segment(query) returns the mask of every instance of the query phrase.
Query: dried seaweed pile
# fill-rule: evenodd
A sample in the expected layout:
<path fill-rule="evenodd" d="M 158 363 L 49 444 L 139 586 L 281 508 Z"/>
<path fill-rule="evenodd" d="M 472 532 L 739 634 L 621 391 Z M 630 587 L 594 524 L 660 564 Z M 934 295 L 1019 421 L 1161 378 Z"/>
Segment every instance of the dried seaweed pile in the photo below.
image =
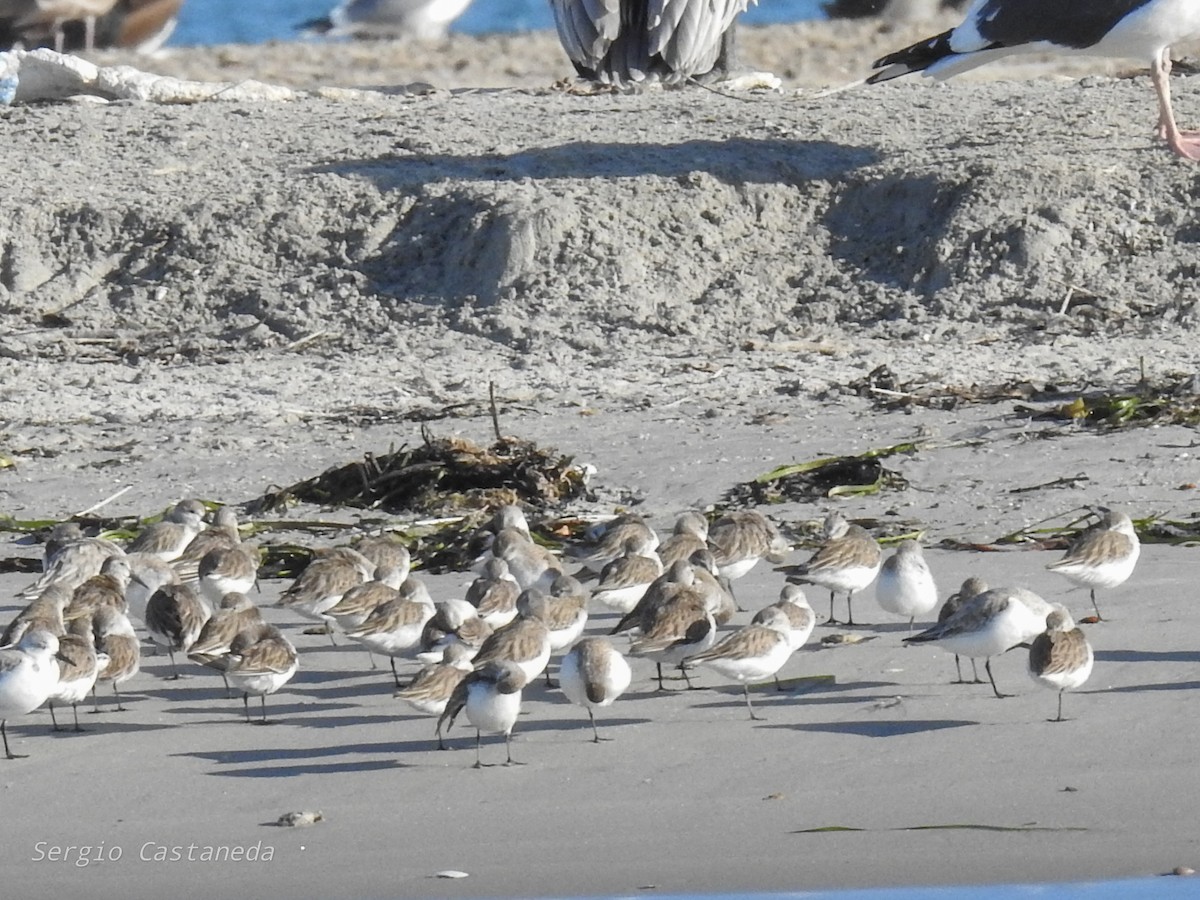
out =
<path fill-rule="evenodd" d="M 725 501 L 730 505 L 744 506 L 791 501 L 810 502 L 833 497 L 873 494 L 885 489 L 905 489 L 909 484 L 899 473 L 884 466 L 880 459 L 903 453 L 915 453 L 920 447 L 910 442 L 873 450 L 854 456 L 830 457 L 783 466 L 759 476 L 752 481 L 736 485 L 725 494 Z"/>
<path fill-rule="evenodd" d="M 846 386 L 858 395 L 869 399 L 879 408 L 894 410 L 916 407 L 952 409 L 965 404 L 992 403 L 1008 400 L 1025 401 L 1015 406 L 1015 411 L 1039 421 L 1075 422 L 1108 429 L 1138 424 L 1200 424 L 1200 376 L 1178 375 L 1160 384 L 1152 384 L 1143 378 L 1127 391 L 1097 391 L 1073 390 L 1050 384 L 1039 387 L 1029 382 L 1016 382 L 994 385 L 961 387 L 945 386 L 929 387 L 912 382 L 901 382 L 886 365 L 882 365 Z M 1050 404 L 1042 407 L 1032 407 L 1028 403 Z"/>
<path fill-rule="evenodd" d="M 1143 383 L 1132 392 L 1088 392 L 1065 398 L 1049 408 L 1041 409 L 1018 405 L 1015 411 L 1025 414 L 1038 421 L 1074 422 L 1109 429 L 1135 425 L 1200 425 L 1200 386 L 1196 377 L 1187 377 L 1157 386 Z"/>
<path fill-rule="evenodd" d="M 317 476 L 263 495 L 251 506 L 254 511 L 279 511 L 298 502 L 435 516 L 456 516 L 471 513 L 488 513 L 505 504 L 520 503 L 540 510 L 560 505 L 585 494 L 584 472 L 567 457 L 514 438 L 503 438 L 486 449 L 464 439 L 433 438 L 426 432 L 423 445 L 379 455 L 368 454 L 361 460 L 328 470 Z"/>
<path fill-rule="evenodd" d="M 1008 400 L 1036 401 L 1062 396 L 1056 386 L 1046 385 L 1040 388 L 1028 381 L 988 385 L 952 386 L 940 385 L 932 387 L 915 382 L 903 382 L 885 365 L 880 365 L 863 377 L 850 382 L 846 387 L 857 395 L 869 399 L 878 409 L 899 410 L 916 407 L 950 410 L 969 404 L 992 403 Z"/>

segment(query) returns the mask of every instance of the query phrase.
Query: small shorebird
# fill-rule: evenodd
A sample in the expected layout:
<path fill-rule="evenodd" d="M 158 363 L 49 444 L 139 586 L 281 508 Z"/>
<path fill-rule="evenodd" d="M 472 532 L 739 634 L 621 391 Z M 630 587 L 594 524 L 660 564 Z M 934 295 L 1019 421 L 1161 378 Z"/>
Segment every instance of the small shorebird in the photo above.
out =
<path fill-rule="evenodd" d="M 140 642 L 126 614 L 109 606 L 101 606 L 93 613 L 93 630 L 97 653 L 107 658 L 107 663 L 101 667 L 96 682 L 110 682 L 113 687 L 117 711 L 124 711 L 118 686 L 136 675 L 140 668 Z M 100 712 L 99 700 L 94 686 L 93 695 L 95 706 L 93 712 Z"/>
<path fill-rule="evenodd" d="M 526 592 L 518 601 L 518 608 L 538 618 L 547 626 L 551 653 L 569 648 L 582 634 L 588 619 L 587 603 L 588 595 L 580 582 L 572 576 L 564 574 L 555 579 L 548 594 L 537 592 Z M 545 673 L 547 687 L 553 687 L 548 666 Z"/>
<path fill-rule="evenodd" d="M 707 543 L 716 561 L 719 575 L 732 582 L 746 575 L 763 557 L 779 563 L 789 548 L 788 543 L 766 517 L 754 510 L 743 510 L 729 513 L 716 521 L 708 529 Z"/>
<path fill-rule="evenodd" d="M 191 580 L 192 572 L 188 571 L 189 564 L 196 564 L 208 553 L 214 550 L 225 549 L 238 545 L 241 541 L 236 512 L 231 506 L 222 506 L 213 513 L 212 524 L 194 537 L 184 549 L 183 553 L 172 563 L 180 572 L 182 580 Z"/>
<path fill-rule="evenodd" d="M 670 567 L 675 561 L 689 559 L 695 551 L 708 548 L 707 540 L 709 532 L 709 524 L 707 518 L 700 512 L 688 509 L 677 518 L 672 534 L 658 547 L 658 555 L 664 568 Z"/>
<path fill-rule="evenodd" d="M 107 37 L 106 45 L 132 49 L 145 54 L 152 54 L 162 47 L 174 31 L 183 0 L 118 0 L 114 10 L 103 20 Z"/>
<path fill-rule="evenodd" d="M 235 639 L 241 633 L 266 624 L 259 609 L 243 593 L 228 593 L 221 601 L 218 607 L 204 624 L 188 651 L 189 658 L 203 665 L 224 669 L 223 658 L 228 654 Z"/>
<path fill-rule="evenodd" d="M 703 592 L 696 584 L 696 568 L 687 560 L 677 560 L 654 581 L 633 608 L 621 618 L 610 631 L 610 635 L 643 631 L 649 613 L 681 593 L 687 593 L 703 605 L 708 606 L 708 599 Z"/>
<path fill-rule="evenodd" d="M 54 702 L 71 704 L 74 720 L 74 731 L 79 732 L 84 731 L 79 724 L 77 706 L 93 689 L 102 664 L 107 664 L 107 659 L 97 654 L 90 615 L 85 615 L 72 622 L 69 632 L 60 638 L 57 656 L 59 663 L 59 675 L 57 683 L 46 701 L 51 714 L 53 731 L 60 731 L 54 712 Z"/>
<path fill-rule="evenodd" d="M 780 594 L 780 599 L 773 604 L 758 611 L 752 619 L 752 624 L 766 624 L 773 616 L 775 611 L 781 611 L 788 618 L 789 626 L 788 636 L 794 653 L 806 643 L 815 627 L 816 617 L 802 589 L 795 585 L 785 585 Z M 782 689 L 777 673 L 774 675 L 777 689 Z"/>
<path fill-rule="evenodd" d="M 244 543 L 239 543 L 234 546 L 223 548 L 215 548 L 207 552 L 199 561 L 197 569 L 197 581 L 200 592 L 210 603 L 218 603 L 222 597 L 231 592 L 245 593 L 251 590 L 257 582 L 260 553 L 258 548 Z"/>
<path fill-rule="evenodd" d="M 72 598 L 72 592 L 64 586 L 52 584 L 45 588 L 44 592 L 22 609 L 6 628 L 0 638 L 0 647 L 7 647 L 17 644 L 26 632 L 36 630 L 45 630 L 57 636 L 63 634 L 65 630 L 64 612 Z"/>
<path fill-rule="evenodd" d="M 592 543 L 572 546 L 565 553 L 573 562 L 584 563 L 596 570 L 601 569 L 628 552 L 643 553 L 653 552 L 659 546 L 659 539 L 656 533 L 642 517 L 634 514 L 624 514 L 604 524 L 604 529 L 598 540 Z"/>
<path fill-rule="evenodd" d="M 1100 521 L 1080 534 L 1071 544 L 1062 559 L 1048 565 L 1048 569 L 1066 577 L 1076 584 L 1089 588 L 1097 621 L 1102 619 L 1095 597 L 1096 588 L 1113 588 L 1122 584 L 1131 576 L 1140 554 L 1140 543 L 1130 518 L 1122 512 L 1104 509 Z"/>
<path fill-rule="evenodd" d="M 169 584 L 177 584 L 182 582 L 177 569 L 170 563 L 165 562 L 155 555 L 140 552 L 131 554 L 127 554 L 125 558 L 130 568 L 130 579 L 125 591 L 126 611 L 131 618 L 144 624 L 148 599 L 160 588 Z"/>
<path fill-rule="evenodd" d="M 949 596 L 939 611 L 937 622 L 941 624 L 955 614 L 962 605 L 974 597 L 986 591 L 988 587 L 984 580 L 974 577 L 970 577 L 963 582 L 958 591 Z M 955 659 L 957 678 L 954 684 L 963 684 L 967 683 L 962 676 L 959 654 L 955 654 Z M 975 659 L 971 658 L 974 679 L 972 683 L 979 684 L 985 683 L 978 676 Z"/>
<path fill-rule="evenodd" d="M 464 599 L 448 598 L 435 604 L 428 600 L 435 610 L 434 614 L 423 626 L 417 647 L 416 658 L 423 663 L 431 664 L 441 660 L 446 647 L 452 644 L 461 644 L 469 650 L 472 657 L 495 630 L 480 615 L 478 609 Z M 409 579 L 406 585 L 414 580 Z"/>
<path fill-rule="evenodd" d="M 372 651 L 388 656 L 394 682 L 399 686 L 399 678 L 395 666 L 395 658 L 419 643 L 426 624 L 435 614 L 435 608 L 428 598 L 428 594 L 407 594 L 397 591 L 395 597 L 375 607 L 359 626 L 346 630 L 347 637 Z M 415 580 L 410 578 L 406 581 L 406 585 Z"/>
<path fill-rule="evenodd" d="M 100 573 L 90 578 L 74 590 L 71 601 L 64 611 L 64 620 L 69 621 L 82 615 L 93 614 L 100 606 L 107 606 L 123 611 L 127 608 L 126 593 L 131 577 L 131 569 L 126 556 L 108 558 L 103 564 Z"/>
<path fill-rule="evenodd" d="M 544 672 L 548 664 L 551 653 L 550 629 L 541 617 L 547 600 L 544 594 L 536 589 L 527 591 L 521 614 L 511 623 L 497 630 L 484 641 L 473 661 L 477 668 L 488 662 L 510 662 L 516 664 L 524 674 L 523 685 L 531 682 Z"/>
<path fill-rule="evenodd" d="M 633 609 L 654 580 L 663 573 L 663 564 L 654 550 L 645 550 L 637 538 L 633 537 L 625 543 L 622 554 L 604 566 L 600 573 L 598 581 L 592 592 L 592 598 L 608 609 L 623 614 Z"/>
<path fill-rule="evenodd" d="M 1058 692 L 1058 709 L 1056 718 L 1050 721 L 1063 722 L 1062 714 L 1062 699 L 1064 691 L 1077 689 L 1086 682 L 1092 670 L 1094 659 L 1092 648 L 1081 630 L 1075 626 L 1069 612 L 1062 605 L 1054 604 L 1053 609 L 1046 618 L 1046 630 L 1032 641 L 1028 662 L 1028 671 L 1036 683 Z"/>
<path fill-rule="evenodd" d="M 731 581 L 720 575 L 716 561 L 710 549 L 706 547 L 695 551 L 688 559 L 692 568 L 693 586 L 704 599 L 706 607 L 712 615 L 716 624 L 721 627 L 730 622 L 738 610 L 731 588 Z"/>
<path fill-rule="evenodd" d="M 994 588 L 977 595 L 965 603 L 949 618 L 925 631 L 904 639 L 905 643 L 931 642 L 955 654 L 986 659 L 985 667 L 996 698 L 1008 697 L 997 689 L 990 666 L 990 659 L 1034 638 L 1043 632 L 1051 606 L 1040 597 L 1023 588 Z"/>
<path fill-rule="evenodd" d="M 178 502 L 162 520 L 146 527 L 126 548 L 126 552 L 142 552 L 155 555 L 166 562 L 171 562 L 180 557 L 191 542 L 201 531 L 206 510 L 201 501 L 191 499 Z"/>
<path fill-rule="evenodd" d="M 630 685 L 632 676 L 629 664 L 606 638 L 589 637 L 581 640 L 563 657 L 559 672 L 560 688 L 569 701 L 586 709 L 593 731 L 593 742 L 601 742 L 594 716 L 594 709 L 610 706 Z"/>
<path fill-rule="evenodd" d="M 517 601 L 521 590 L 515 578 L 511 574 L 505 561 L 498 558 L 490 558 L 485 562 L 482 572 L 469 587 L 464 600 L 476 608 L 478 616 L 493 629 L 501 627 L 512 621 L 517 615 Z"/>
<path fill-rule="evenodd" d="M 526 682 L 524 671 L 515 662 L 492 660 L 481 665 L 463 679 L 454 690 L 437 724 L 437 732 L 440 744 L 443 724 L 448 732 L 458 715 L 464 711 L 468 720 L 477 731 L 475 768 L 482 768 L 480 748 L 482 733 L 504 733 L 507 754 L 506 765 L 520 765 L 511 756 L 511 733 L 519 714 L 523 688 Z"/>
<path fill-rule="evenodd" d="M 400 573 L 401 583 L 410 575 L 412 564 L 411 554 L 397 535 L 389 533 L 364 537 L 354 542 L 353 548 L 377 568 L 393 569 Z"/>
<path fill-rule="evenodd" d="M 826 624 L 838 624 L 834 616 L 834 598 L 837 593 L 847 593 L 847 625 L 854 626 L 851 603 L 854 594 L 866 588 L 873 582 L 881 567 L 882 555 L 879 546 L 872 536 L 861 527 L 850 523 L 836 510 L 826 517 L 824 525 L 826 540 L 807 563 L 785 568 L 790 583 L 810 583 L 825 587 L 830 590 L 830 615 Z"/>
<path fill-rule="evenodd" d="M 376 567 L 372 580 L 356 585 L 348 590 L 337 603 L 326 611 L 326 616 L 332 619 L 345 631 L 356 628 L 364 623 L 374 609 L 401 596 L 399 589 L 404 580 L 404 573 L 394 567 Z"/>
<path fill-rule="evenodd" d="M 328 627 L 331 643 L 336 644 L 333 634 L 332 621 L 326 614 L 349 590 L 365 581 L 374 572 L 374 566 L 362 555 L 348 548 L 336 548 L 316 555 L 282 594 L 274 605 L 279 608 L 289 609 L 306 618 L 323 623 Z"/>
<path fill-rule="evenodd" d="M 546 591 L 554 579 L 563 572 L 560 560 L 545 548 L 533 542 L 527 533 L 507 526 L 498 532 L 491 546 L 491 556 L 505 560 L 511 574 L 523 591 L 535 586 Z"/>
<path fill-rule="evenodd" d="M 656 663 L 659 690 L 665 690 L 663 663 L 678 665 L 688 687 L 692 685 L 683 661 L 711 648 L 716 638 L 717 626 L 703 599 L 693 589 L 679 592 L 647 610 L 641 624 L 641 634 L 632 641 L 629 650 L 630 655 L 651 657 Z"/>
<path fill-rule="evenodd" d="M 15 646 L 0 649 L 0 732 L 6 756 L 10 760 L 25 756 L 12 753 L 7 738 L 6 723 L 9 718 L 31 712 L 47 701 L 59 680 L 59 665 L 56 658 L 59 648 L 58 637 L 41 629 L 27 632 Z"/>
<path fill-rule="evenodd" d="M 179 676 L 174 657 L 176 651 L 188 654 L 212 614 L 209 604 L 190 587 L 181 583 L 164 585 L 151 596 L 147 603 L 145 618 L 146 629 L 152 641 L 158 646 L 165 647 L 169 655 L 172 669 L 172 679 L 178 680 Z"/>
<path fill-rule="evenodd" d="M 703 664 L 712 668 L 722 675 L 742 684 L 745 700 L 751 720 L 760 720 L 753 708 L 749 692 L 749 684 L 772 678 L 790 657 L 793 651 L 790 620 L 787 613 L 781 609 L 769 607 L 756 616 L 757 621 L 740 628 L 706 651 L 688 657 L 683 660 L 683 666 Z"/>
<path fill-rule="evenodd" d="M 89 578 L 99 573 L 104 562 L 111 557 L 124 555 L 125 550 L 107 539 L 83 537 L 76 523 L 65 523 L 54 528 L 46 545 L 46 551 L 43 562 L 43 573 L 36 582 L 20 592 L 22 599 L 31 600 L 37 597 L 51 584 L 60 585 L 70 592 Z"/>
<path fill-rule="evenodd" d="M 899 542 L 895 553 L 882 564 L 876 585 L 876 598 L 883 611 L 909 618 L 910 632 L 917 616 L 925 616 L 936 607 L 938 599 L 937 588 L 931 571 L 923 555 L 921 545 L 912 539 Z"/>
<path fill-rule="evenodd" d="M 243 648 L 234 648 L 228 656 L 224 674 L 233 688 L 242 691 L 247 724 L 251 722 L 248 697 L 252 693 L 261 697 L 261 717 L 256 724 L 264 725 L 268 723 L 265 710 L 265 696 L 275 692 L 292 678 L 298 668 L 298 655 L 296 649 L 276 627 L 267 626 L 266 633 L 256 641 Z"/>
<path fill-rule="evenodd" d="M 442 661 L 422 667 L 408 685 L 395 691 L 394 697 L 404 700 L 417 711 L 440 718 L 457 685 L 474 669 L 471 660 L 472 650 L 464 644 L 454 643 L 445 646 Z M 440 730 L 437 735 L 439 751 L 446 749 Z"/>

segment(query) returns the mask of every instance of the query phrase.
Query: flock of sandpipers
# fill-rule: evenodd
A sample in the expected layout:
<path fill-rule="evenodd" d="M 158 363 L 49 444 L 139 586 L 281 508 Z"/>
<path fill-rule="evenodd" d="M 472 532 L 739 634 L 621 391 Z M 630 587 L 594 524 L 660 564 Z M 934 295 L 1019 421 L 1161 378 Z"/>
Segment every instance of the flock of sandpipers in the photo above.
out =
<path fill-rule="evenodd" d="M 757 511 L 732 512 L 712 522 L 696 511 L 685 512 L 663 541 L 643 519 L 625 514 L 597 527 L 587 541 L 557 555 L 534 541 L 521 509 L 502 507 L 481 533 L 483 549 L 465 597 L 435 601 L 413 569 L 408 549 L 393 535 L 365 536 L 353 546 L 320 549 L 275 604 L 390 659 L 397 697 L 437 719 L 437 741 L 461 713 L 476 730 L 476 766 L 482 734 L 503 734 L 511 765 L 511 736 L 526 685 L 546 673 L 552 655 L 560 652 L 559 685 L 568 700 L 586 709 L 597 742 L 595 710 L 611 705 L 632 683 L 626 654 L 654 661 L 661 690 L 664 664 L 683 672 L 701 664 L 742 685 L 750 718 L 757 718 L 748 685 L 770 680 L 812 634 L 817 619 L 798 583 L 829 589 L 831 624 L 837 594 L 846 595 L 846 625 L 853 625 L 852 598 L 878 579 L 875 595 L 882 609 L 913 621 L 932 613 L 940 598 L 919 543 L 903 540 L 887 560 L 872 535 L 835 512 L 826 516 L 822 546 L 803 564 L 779 567 L 788 578 L 778 601 L 756 612 L 749 624 L 721 635 L 737 609 L 732 585 L 762 559 L 781 564 L 790 547 L 773 524 Z M 111 540 L 85 536 L 75 524 L 58 525 L 46 541 L 42 575 L 21 594 L 28 602 L 0 636 L 0 737 L 11 760 L 6 721 L 48 704 L 55 730 L 60 730 L 55 708 L 70 705 L 78 728 L 77 705 L 108 682 L 121 709 L 120 686 L 140 671 L 141 641 L 135 624 L 175 662 L 176 653 L 215 670 L 242 696 L 246 720 L 266 723 L 266 696 L 282 688 L 298 670 L 299 656 L 291 640 L 247 597 L 257 580 L 260 551 L 242 540 L 232 508 L 218 508 L 205 528 L 206 507 L 186 499 L 123 548 Z M 1085 683 L 1094 664 L 1090 645 L 1066 609 L 1022 588 L 992 588 L 972 577 L 942 605 L 936 625 L 905 638 L 910 643 L 929 642 L 974 662 L 981 658 L 997 698 L 990 659 L 1018 646 L 1029 646 L 1028 669 L 1035 682 L 1058 691 L 1058 717 L 1062 721 L 1062 693 Z M 1119 586 L 1133 573 L 1140 545 L 1127 515 L 1102 509 L 1103 515 L 1049 568 L 1090 589 L 1097 619 L 1101 618 L 1094 591 Z M 624 653 L 606 636 L 584 636 L 590 605 L 621 614 L 609 634 L 630 636 Z M 404 685 L 396 672 L 396 658 L 413 657 L 427 664 Z M 261 716 L 252 720 L 249 695 L 260 696 Z"/>

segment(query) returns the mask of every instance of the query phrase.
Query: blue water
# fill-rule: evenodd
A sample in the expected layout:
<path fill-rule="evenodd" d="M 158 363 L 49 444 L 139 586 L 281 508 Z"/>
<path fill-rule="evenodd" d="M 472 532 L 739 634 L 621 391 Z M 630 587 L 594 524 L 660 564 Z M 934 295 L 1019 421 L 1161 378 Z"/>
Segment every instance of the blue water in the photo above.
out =
<path fill-rule="evenodd" d="M 1099 882 L 1045 883 L 940 887 L 886 888 L 849 890 L 809 891 L 794 893 L 765 893 L 694 895 L 662 895 L 646 894 L 638 897 L 610 898 L 606 900 L 639 900 L 643 897 L 653 897 L 657 900 L 1194 900 L 1200 893 L 1200 884 L 1192 877 L 1155 877 L 1151 878 Z"/>
<path fill-rule="evenodd" d="M 274 40 L 294 40 L 298 35 L 297 26 L 306 21 L 324 16 L 338 0 L 189 0 L 185 0 L 176 30 L 170 41 L 171 46 L 187 46 L 232 43 L 259 43 Z M 548 0 L 474 0 L 471 6 L 452 26 L 452 31 L 474 34 L 554 28 Z M 750 24 L 767 24 L 820 18 L 820 0 L 760 0 L 760 4 L 749 9 L 742 20 Z"/>

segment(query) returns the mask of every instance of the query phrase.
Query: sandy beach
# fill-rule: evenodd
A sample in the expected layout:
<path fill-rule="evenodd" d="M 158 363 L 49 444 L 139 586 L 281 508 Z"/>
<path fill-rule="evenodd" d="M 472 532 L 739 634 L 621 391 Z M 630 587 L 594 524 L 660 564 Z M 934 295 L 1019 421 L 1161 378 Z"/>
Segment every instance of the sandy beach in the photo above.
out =
<path fill-rule="evenodd" d="M 93 59 L 203 81 L 259 80 L 313 92 L 289 103 L 67 103 L 0 108 L 12 168 L 0 216 L 0 516 L 62 520 L 131 485 L 104 513 L 149 517 L 183 496 L 243 505 L 272 488 L 433 435 L 491 441 L 490 383 L 502 430 L 594 465 L 593 498 L 546 515 L 641 512 L 664 534 L 682 509 L 721 507 L 729 490 L 779 465 L 914 442 L 919 449 L 886 460 L 908 487 L 761 509 L 801 544 L 831 508 L 890 533 L 921 531 L 942 597 L 970 575 L 1029 588 L 1086 616 L 1088 595 L 1044 568 L 1062 553 L 1009 544 L 994 552 L 944 549 L 1072 520 L 1096 503 L 1194 526 L 1199 515 L 1196 418 L 1116 429 L 1034 417 L 1088 392 L 1161 396 L 1186 413 L 1198 394 L 1196 170 L 1154 142 L 1155 98 L 1144 68 L 1101 61 L 996 70 L 944 86 L 918 82 L 820 94 L 863 75 L 871 59 L 951 23 L 813 23 L 746 31 L 746 59 L 784 79 L 781 92 L 727 95 L 701 90 L 585 95 L 559 83 L 570 74 L 552 34 L 452 39 L 434 46 L 306 44 L 178 50 L 151 61 L 103 53 Z M 473 732 L 459 724 L 447 753 L 435 750 L 433 723 L 393 698 L 390 675 L 277 610 L 267 611 L 300 648 L 300 673 L 267 703 L 274 726 L 249 727 L 214 675 L 194 665 L 175 683 L 161 655 L 124 687 L 129 711 L 85 716 L 86 734 L 52 734 L 45 710 L 7 723 L 21 760 L 1 761 L 0 872 L 15 897 L 68 888 L 99 897 L 176 895 L 512 897 L 733 891 L 1135 878 L 1200 863 L 1196 826 L 1194 585 L 1200 572 L 1196 546 L 1147 543 L 1132 579 L 1104 596 L 1105 622 L 1085 627 L 1097 664 L 1085 689 L 1066 698 L 1067 723 L 1051 723 L 1056 697 L 1029 680 L 1021 648 L 993 661 L 1006 700 L 980 685 L 954 685 L 950 653 L 901 644 L 907 627 L 863 595 L 859 644 L 825 647 L 826 626 L 783 669 L 794 690 L 755 693 L 766 722 L 748 722 L 739 688 L 701 670 L 696 691 L 654 691 L 652 664 L 635 660 L 633 688 L 598 719 L 611 741 L 593 746 L 584 713 L 543 684 L 529 686 L 512 748 L 522 767 L 471 770 Z M 412 517 L 298 506 L 260 541 L 347 542 L 354 530 L 288 531 L 289 520 L 405 526 Z M 778 596 L 784 576 L 763 562 L 737 584 L 739 625 Z M 0 622 L 12 618 L 30 574 L 0 574 Z M 36 559 L 42 547 L 19 533 L 4 534 L 2 560 Z M 470 574 L 428 575 L 435 600 L 462 595 Z M 1182 123 L 1200 121 L 1192 79 L 1173 85 Z M 324 816 L 309 828 L 275 827 L 279 815 L 308 809 Z M 204 848 L 223 846 L 258 858 L 203 861 Z M 255 601 L 267 607 L 288 584 L 267 579 Z M 883 392 L 862 384 L 883 365 L 892 375 Z M 616 620 L 594 608 L 589 633 L 606 632 Z M 816 587 L 808 595 L 823 618 L 828 597 Z"/>

